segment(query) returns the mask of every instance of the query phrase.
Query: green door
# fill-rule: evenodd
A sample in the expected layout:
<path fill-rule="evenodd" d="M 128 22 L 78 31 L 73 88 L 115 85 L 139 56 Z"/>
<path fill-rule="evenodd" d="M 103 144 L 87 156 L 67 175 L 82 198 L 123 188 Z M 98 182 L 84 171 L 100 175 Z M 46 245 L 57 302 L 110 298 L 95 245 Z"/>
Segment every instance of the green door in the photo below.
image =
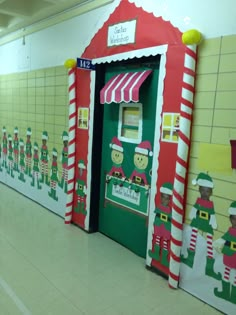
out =
<path fill-rule="evenodd" d="M 126 65 L 125 67 L 111 66 L 106 68 L 105 81 L 108 82 L 114 75 L 125 72 L 130 72 L 143 71 L 149 69 L 153 70 L 141 86 L 139 93 L 139 103 L 115 103 L 100 105 L 104 107 L 103 130 L 100 196 L 99 223 L 99 231 L 114 240 L 123 245 L 141 257 L 146 257 L 147 235 L 150 192 L 152 161 L 153 142 L 154 138 L 156 105 L 159 68 L 158 62 L 154 62 L 147 65 L 135 66 L 130 67 Z"/>

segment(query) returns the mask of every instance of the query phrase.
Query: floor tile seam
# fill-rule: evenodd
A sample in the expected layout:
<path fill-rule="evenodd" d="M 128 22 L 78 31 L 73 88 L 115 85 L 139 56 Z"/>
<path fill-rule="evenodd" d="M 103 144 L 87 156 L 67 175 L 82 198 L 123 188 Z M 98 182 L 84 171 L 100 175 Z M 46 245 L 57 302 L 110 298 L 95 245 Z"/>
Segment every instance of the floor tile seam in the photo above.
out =
<path fill-rule="evenodd" d="M 9 244 L 12 248 L 14 250 L 28 263 L 46 280 L 50 285 L 70 303 L 77 309 L 81 312 L 83 312 L 77 305 L 73 303 L 73 302 L 68 296 L 64 294 L 64 292 L 59 289 L 48 277 L 43 274 L 41 270 L 35 264 L 30 261 L 28 257 L 21 252 L 5 237 L 5 239 Z"/>

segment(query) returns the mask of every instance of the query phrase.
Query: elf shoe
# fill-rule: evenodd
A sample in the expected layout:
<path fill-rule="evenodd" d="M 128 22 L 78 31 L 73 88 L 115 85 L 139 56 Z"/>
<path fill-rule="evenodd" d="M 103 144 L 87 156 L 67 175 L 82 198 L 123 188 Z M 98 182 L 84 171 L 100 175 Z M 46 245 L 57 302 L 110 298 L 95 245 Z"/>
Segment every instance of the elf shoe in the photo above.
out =
<path fill-rule="evenodd" d="M 219 272 L 217 273 L 214 272 L 214 265 L 215 259 L 207 257 L 207 261 L 205 270 L 205 274 L 211 277 L 216 279 L 217 280 L 221 280 L 222 278 L 221 274 Z"/>
<path fill-rule="evenodd" d="M 182 254 L 181 257 L 181 262 L 185 263 L 187 265 L 191 268 L 193 267 L 194 259 L 195 255 L 195 251 L 191 250 L 189 248 L 187 249 L 188 255 L 189 256 L 185 257 Z"/>
<path fill-rule="evenodd" d="M 40 182 L 43 183 L 44 181 L 44 174 L 41 174 L 41 177 Z"/>
<path fill-rule="evenodd" d="M 232 285 L 231 292 L 231 297 L 230 301 L 235 304 L 236 304 L 236 286 Z"/>
<path fill-rule="evenodd" d="M 42 185 L 41 187 L 40 182 L 41 181 L 37 180 L 37 187 L 39 190 L 42 189 Z"/>
<path fill-rule="evenodd" d="M 215 296 L 216 296 L 225 300 L 230 301 L 230 283 L 223 280 L 222 281 L 222 291 L 219 291 L 218 288 L 214 288 L 214 292 Z"/>
<path fill-rule="evenodd" d="M 164 249 L 163 248 L 162 253 L 161 264 L 167 267 L 169 267 L 168 254 L 168 250 Z"/>
<path fill-rule="evenodd" d="M 154 249 L 153 253 L 150 249 L 149 252 L 149 256 L 154 259 L 158 261 L 160 260 L 160 246 L 159 246 L 155 244 L 154 247 Z"/>

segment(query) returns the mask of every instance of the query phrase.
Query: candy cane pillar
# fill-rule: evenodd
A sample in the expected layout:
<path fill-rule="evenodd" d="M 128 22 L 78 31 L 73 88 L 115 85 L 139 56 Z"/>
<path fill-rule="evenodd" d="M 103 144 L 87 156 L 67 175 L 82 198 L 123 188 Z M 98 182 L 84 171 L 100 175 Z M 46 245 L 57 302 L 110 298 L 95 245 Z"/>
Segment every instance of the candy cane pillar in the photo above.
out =
<path fill-rule="evenodd" d="M 68 69 L 68 74 L 69 88 L 68 87 L 69 94 L 69 132 L 68 155 L 68 172 L 67 199 L 65 215 L 65 224 L 70 224 L 72 219 L 73 197 L 75 181 L 75 142 L 76 120 L 76 87 L 75 83 L 76 61 L 71 59 L 70 59 L 65 62 L 65 65 Z"/>
<path fill-rule="evenodd" d="M 179 280 L 180 264 L 180 255 L 182 244 L 183 223 L 184 213 L 184 193 L 187 174 L 187 166 L 190 144 L 190 137 L 192 117 L 194 90 L 196 59 L 196 45 L 187 45 L 185 51 L 184 68 L 180 112 L 180 125 L 178 146 L 176 166 L 173 191 L 172 210 L 171 244 L 169 272 L 169 286 L 173 288 L 177 288 Z"/>

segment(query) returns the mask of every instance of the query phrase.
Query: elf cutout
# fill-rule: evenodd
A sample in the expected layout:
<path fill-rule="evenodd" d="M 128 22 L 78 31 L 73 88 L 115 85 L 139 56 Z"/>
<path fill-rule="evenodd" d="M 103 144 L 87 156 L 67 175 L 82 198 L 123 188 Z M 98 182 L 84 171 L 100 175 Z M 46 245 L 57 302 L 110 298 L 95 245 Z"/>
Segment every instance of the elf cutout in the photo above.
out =
<path fill-rule="evenodd" d="M 24 144 L 23 139 L 20 139 L 19 144 L 19 149 L 20 147 L 19 153 L 20 159 L 19 163 L 20 171 L 20 176 L 19 174 L 18 179 L 22 181 L 23 182 L 25 182 L 24 174 L 25 170 L 25 157 Z"/>
<path fill-rule="evenodd" d="M 19 159 L 19 141 L 18 136 L 19 130 L 18 132 L 18 127 L 15 127 L 14 130 L 14 139 L 13 144 L 14 160 L 14 170 L 18 172 L 19 172 L 19 165 L 18 167 Z"/>
<path fill-rule="evenodd" d="M 31 178 L 31 173 L 32 155 L 32 151 L 31 138 L 32 132 L 30 127 L 28 127 L 26 133 L 26 137 L 25 152 L 25 163 L 26 165 L 25 174 L 30 176 Z"/>
<path fill-rule="evenodd" d="M 4 125 L 2 129 L 3 134 L 2 141 L 2 167 L 3 165 L 6 169 L 7 167 L 7 139 L 6 128 Z"/>
<path fill-rule="evenodd" d="M 221 279 L 220 273 L 214 273 L 214 264 L 215 260 L 213 257 L 213 229 L 217 229 L 217 225 L 214 208 L 214 205 L 212 201 L 210 201 L 210 197 L 212 194 L 213 187 L 213 183 L 212 179 L 209 175 L 204 173 L 200 173 L 197 177 L 192 183 L 199 186 L 200 198 L 199 197 L 190 212 L 190 217 L 191 222 L 190 226 L 192 227 L 190 243 L 189 247 L 187 250 L 188 254 L 187 258 L 182 256 L 182 262 L 186 264 L 192 268 L 194 263 L 195 251 L 198 233 L 198 231 L 206 232 L 207 246 L 207 257 L 206 261 L 205 274 L 218 280 Z"/>
<path fill-rule="evenodd" d="M 52 162 L 50 176 L 50 183 L 51 191 L 49 192 L 48 193 L 49 196 L 55 200 L 58 201 L 58 197 L 56 195 L 56 189 L 58 181 L 58 173 L 57 156 L 58 154 L 56 149 L 54 148 L 53 147 L 52 156 Z"/>
<path fill-rule="evenodd" d="M 2 164 L 1 159 L 2 153 L 1 142 L 0 145 L 0 172 L 2 172 Z"/>
<path fill-rule="evenodd" d="M 39 178 L 40 171 L 39 166 L 39 149 L 38 144 L 36 141 L 34 144 L 33 165 L 32 176 L 32 179 L 31 186 L 35 186 L 35 180 L 37 183 L 37 188 L 40 189 L 43 187 L 40 185 Z"/>
<path fill-rule="evenodd" d="M 8 168 L 7 173 L 11 175 L 12 178 L 14 178 L 13 169 L 13 150 L 12 137 L 9 133 L 8 138 Z"/>
<path fill-rule="evenodd" d="M 43 131 L 42 136 L 41 157 L 40 155 L 41 165 L 41 178 L 40 182 L 43 183 L 45 179 L 45 182 L 49 187 L 50 183 L 48 179 L 48 164 L 49 160 L 48 149 L 47 145 L 48 135 L 47 131 Z"/>
<path fill-rule="evenodd" d="M 106 182 L 109 183 L 112 177 L 114 177 L 121 180 L 120 182 L 120 186 L 122 186 L 125 179 L 125 176 L 122 167 L 122 165 L 124 157 L 123 149 L 122 145 L 120 141 L 117 137 L 113 137 L 112 141 L 110 145 L 111 151 L 111 159 L 113 163 L 111 170 L 109 172 L 106 177 Z M 114 180 L 114 185 L 116 185 L 118 184 L 118 180 Z"/>
<path fill-rule="evenodd" d="M 80 160 L 78 164 L 79 171 L 78 178 L 76 184 L 77 203 L 77 204 L 74 210 L 75 210 L 76 213 L 81 213 L 85 215 L 87 214 L 87 211 L 85 209 L 85 200 L 87 192 L 85 181 L 81 178 L 84 170 L 86 169 L 86 167 L 83 160 Z"/>
<path fill-rule="evenodd" d="M 224 271 L 224 275 L 222 281 L 222 289 L 221 291 L 216 288 L 214 290 L 214 294 L 218 297 L 226 300 L 236 304 L 236 201 L 231 203 L 228 211 L 229 215 L 229 218 L 231 225 L 226 233 L 219 239 L 214 242 L 214 246 L 219 250 L 221 250 L 223 257 Z M 230 280 L 231 273 L 234 274 L 233 282 L 231 285 Z"/>
<path fill-rule="evenodd" d="M 167 267 L 169 266 L 169 253 L 171 234 L 171 207 L 170 203 L 173 190 L 173 184 L 167 182 L 162 185 L 160 189 L 161 197 L 161 204 L 155 209 L 154 230 L 152 243 L 153 245 L 153 250 L 149 250 L 149 256 L 157 261 L 160 261 L 161 264 Z"/>
<path fill-rule="evenodd" d="M 65 131 L 64 130 L 62 136 L 63 144 L 63 148 L 61 156 L 62 168 L 62 175 L 61 182 L 57 184 L 62 188 L 64 187 L 64 191 L 65 193 L 67 192 L 68 176 L 68 138 L 69 140 L 68 133 Z"/>
<path fill-rule="evenodd" d="M 153 155 L 153 153 L 151 149 L 151 145 L 149 141 L 143 141 L 135 148 L 134 161 L 135 169 L 132 173 L 129 181 L 137 185 L 145 186 L 145 188 L 149 189 L 149 185 L 146 178 L 146 169 L 148 165 L 149 160 L 148 157 Z M 139 189 L 136 185 L 135 190 L 135 192 L 139 192 Z"/>

